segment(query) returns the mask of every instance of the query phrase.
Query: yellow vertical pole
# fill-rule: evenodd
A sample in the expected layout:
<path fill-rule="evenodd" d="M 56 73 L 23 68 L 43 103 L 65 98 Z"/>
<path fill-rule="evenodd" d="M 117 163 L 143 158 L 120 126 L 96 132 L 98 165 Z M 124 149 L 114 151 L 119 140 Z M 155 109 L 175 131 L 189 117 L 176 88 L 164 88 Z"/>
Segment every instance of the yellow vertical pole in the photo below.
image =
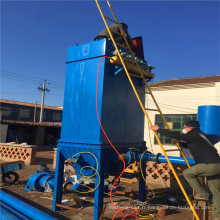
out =
<path fill-rule="evenodd" d="M 142 109 L 145 115 L 150 126 L 152 126 L 151 120 L 146 112 L 144 107 L 137 92 L 132 80 L 131 79 L 130 74 L 129 74 L 125 64 L 121 55 L 116 44 L 114 39 L 103 14 L 99 4 L 98 1 L 99 0 L 95 0 L 95 1 L 100 12 L 102 18 L 107 29 L 111 39 L 119 57 L 123 67 L 131 85 L 133 90 Z M 175 178 L 177 181 L 182 191 L 182 192 L 186 199 L 196 219 L 199 220 L 199 218 L 183 186 L 178 177 L 172 164 L 169 159 L 157 134 L 154 130 L 153 132 L 158 143 L 163 153 L 166 158 L 171 170 L 172 170 L 173 173 Z M 121 29 L 120 25 L 119 25 L 121 32 L 128 47 L 131 52 L 132 57 L 134 57 L 134 56 L 126 39 Z M 140 75 L 141 75 L 145 83 L 145 85 L 147 84 L 145 79 L 142 73 L 138 64 L 137 62 L 137 66 L 139 69 Z M 114 18 L 115 16 L 116 23 L 118 23 L 118 22 L 114 13 L 108 0 L 107 2 L 110 8 L 113 13 Z M 159 111 L 159 109 L 160 109 L 155 99 L 155 103 Z M 151 90 L 148 91 L 152 94 Z M 133 59 L 136 61 L 134 58 Z M 161 113 L 163 116 L 162 112 Z"/>

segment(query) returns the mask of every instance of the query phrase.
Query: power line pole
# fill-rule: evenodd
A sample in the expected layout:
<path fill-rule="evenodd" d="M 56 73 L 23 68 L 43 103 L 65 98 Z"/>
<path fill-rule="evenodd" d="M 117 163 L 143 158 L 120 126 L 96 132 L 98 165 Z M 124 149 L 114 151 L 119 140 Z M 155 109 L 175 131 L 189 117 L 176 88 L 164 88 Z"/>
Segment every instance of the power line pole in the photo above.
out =
<path fill-rule="evenodd" d="M 37 101 L 35 102 L 34 115 L 34 122 L 36 122 L 36 117 L 37 105 Z"/>
<path fill-rule="evenodd" d="M 43 109 L 44 105 L 45 91 L 49 92 L 50 90 L 49 91 L 46 87 L 46 81 L 45 79 L 43 85 L 41 84 L 42 85 L 37 88 L 39 89 L 37 90 L 42 91 L 42 100 L 41 105 L 40 118 L 40 122 L 44 121 L 43 120 Z M 48 85 L 50 85 L 49 82 Z"/>

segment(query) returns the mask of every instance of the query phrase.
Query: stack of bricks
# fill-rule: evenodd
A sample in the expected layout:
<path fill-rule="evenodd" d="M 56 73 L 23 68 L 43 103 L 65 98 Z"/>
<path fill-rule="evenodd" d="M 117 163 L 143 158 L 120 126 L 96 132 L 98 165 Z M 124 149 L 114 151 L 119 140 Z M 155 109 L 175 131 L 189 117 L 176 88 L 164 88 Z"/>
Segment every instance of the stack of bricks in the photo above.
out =
<path fill-rule="evenodd" d="M 152 185 L 158 185 L 158 187 L 162 188 L 175 187 L 173 188 L 178 187 L 178 185 L 174 176 L 173 175 L 171 170 L 168 164 L 166 163 L 161 163 L 159 164 L 155 162 L 148 161 L 146 165 L 146 180 Z M 186 166 L 180 165 L 173 165 L 176 172 L 182 183 L 183 184 L 187 186 L 188 185 L 182 175 L 183 170 L 186 169 Z"/>
<path fill-rule="evenodd" d="M 29 165 L 34 164 L 36 156 L 36 148 L 35 146 L 27 145 L 16 144 L 6 143 L 0 143 L 0 160 L 6 162 L 18 161 L 22 161 L 26 164 L 24 165 Z"/>

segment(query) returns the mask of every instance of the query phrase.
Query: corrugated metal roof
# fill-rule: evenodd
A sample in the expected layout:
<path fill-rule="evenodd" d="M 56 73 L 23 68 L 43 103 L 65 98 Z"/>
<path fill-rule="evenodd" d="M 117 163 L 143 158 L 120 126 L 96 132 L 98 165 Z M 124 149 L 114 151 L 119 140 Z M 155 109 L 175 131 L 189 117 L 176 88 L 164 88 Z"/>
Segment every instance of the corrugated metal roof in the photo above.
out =
<path fill-rule="evenodd" d="M 17 101 L 13 101 L 9 100 L 0 99 L 0 103 L 14 104 L 19 105 L 27 106 L 31 107 L 35 107 L 35 104 L 22 102 Z M 64 109 L 61 107 L 56 107 L 48 106 L 44 106 L 45 109 L 49 109 L 62 111 Z M 39 108 L 42 106 L 40 105 L 36 105 L 37 108 Z"/>
<path fill-rule="evenodd" d="M 149 84 L 150 87 L 155 87 L 170 86 L 183 85 L 194 84 L 211 83 L 216 82 L 220 82 L 220 75 L 215 75 L 213 76 L 195 77 L 184 78 L 172 79 L 159 82 Z"/>
<path fill-rule="evenodd" d="M 13 124 L 22 125 L 33 126 L 37 126 L 52 127 L 61 127 L 61 122 L 35 122 L 21 121 L 7 120 L 3 120 L 1 121 L 5 124 Z"/>

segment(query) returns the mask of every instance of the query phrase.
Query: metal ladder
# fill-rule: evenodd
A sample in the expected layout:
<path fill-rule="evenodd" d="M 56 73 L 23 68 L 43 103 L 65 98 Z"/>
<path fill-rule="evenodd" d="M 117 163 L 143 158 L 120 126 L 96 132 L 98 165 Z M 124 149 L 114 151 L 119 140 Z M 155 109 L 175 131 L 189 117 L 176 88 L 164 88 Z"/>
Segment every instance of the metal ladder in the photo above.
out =
<path fill-rule="evenodd" d="M 154 96 L 142 72 L 141 71 L 140 67 L 134 56 L 123 30 L 122 27 L 118 21 L 112 8 L 108 0 L 107 3 L 109 7 L 114 18 L 115 19 L 112 19 L 106 16 L 104 16 L 100 6 L 98 2 L 98 0 L 95 0 L 96 3 L 107 30 L 109 34 L 113 44 L 117 52 L 117 54 L 120 59 L 122 65 L 130 83 L 139 103 L 141 107 L 150 126 L 152 125 L 151 121 L 148 114 L 146 110 L 153 111 L 158 111 L 162 118 L 167 128 L 169 129 L 168 124 L 160 109 L 159 105 L 158 105 Z M 181 182 L 173 166 L 168 157 L 166 152 L 171 151 L 179 151 L 181 155 L 184 159 L 188 167 L 190 167 L 190 166 L 183 153 L 179 145 L 177 143 L 177 149 L 169 150 L 165 150 L 156 132 L 154 130 L 153 132 L 155 137 L 163 153 L 166 158 L 169 165 L 177 182 L 191 209 L 196 220 L 199 220 L 199 218 Z M 132 56 L 132 62 L 130 59 L 129 61 L 136 65 L 137 68 L 139 72 L 140 76 L 135 74 L 129 73 L 125 63 L 126 59 L 126 58 L 122 57 L 119 51 L 118 46 L 123 48 L 129 51 Z M 141 100 L 138 93 L 145 93 L 150 95 L 151 96 L 156 107 L 156 109 L 146 109 Z M 133 82 L 130 76 L 135 77 L 142 78 L 145 84 L 145 91 L 140 91 L 136 89 Z M 116 43 L 114 39 L 112 34 L 113 32 L 123 37 L 125 42 L 126 46 Z M 111 31 L 106 21 L 106 19 L 116 24 L 118 24 L 120 30 L 120 34 L 119 32 Z"/>

